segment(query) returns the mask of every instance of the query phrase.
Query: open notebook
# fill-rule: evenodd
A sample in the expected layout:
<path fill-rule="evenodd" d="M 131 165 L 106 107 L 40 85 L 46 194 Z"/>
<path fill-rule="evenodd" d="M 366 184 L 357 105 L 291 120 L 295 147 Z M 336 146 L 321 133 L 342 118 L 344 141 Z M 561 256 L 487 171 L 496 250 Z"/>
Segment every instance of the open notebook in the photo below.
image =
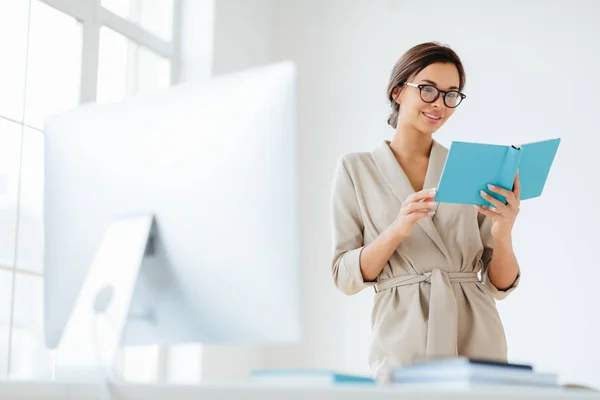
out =
<path fill-rule="evenodd" d="M 438 186 L 435 201 L 448 203 L 490 205 L 479 193 L 483 189 L 502 202 L 507 203 L 504 197 L 489 191 L 487 185 L 492 184 L 512 191 L 516 174 L 518 169 L 521 186 L 521 201 L 541 196 L 544 187 L 560 143 L 560 138 L 525 144 L 521 146 L 501 145 L 456 141 L 452 141 Z"/>

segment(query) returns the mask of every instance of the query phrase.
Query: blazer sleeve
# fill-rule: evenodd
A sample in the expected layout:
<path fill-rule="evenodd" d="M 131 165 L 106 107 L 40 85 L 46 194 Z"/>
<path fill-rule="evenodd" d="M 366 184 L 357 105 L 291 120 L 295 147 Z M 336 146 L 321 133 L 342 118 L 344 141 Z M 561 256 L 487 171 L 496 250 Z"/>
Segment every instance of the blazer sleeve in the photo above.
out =
<path fill-rule="evenodd" d="M 333 248 L 332 270 L 333 280 L 337 288 L 347 295 L 353 295 L 368 287 L 373 286 L 376 282 L 365 282 L 362 275 L 360 265 L 360 255 L 364 246 L 363 237 L 364 226 L 362 220 L 355 185 L 348 171 L 345 158 L 341 157 L 338 161 L 333 180 L 331 199 L 331 232 Z"/>
<path fill-rule="evenodd" d="M 478 214 L 479 229 L 484 249 L 482 257 L 483 266 L 482 271 L 482 282 L 496 300 L 501 300 L 505 298 L 519 286 L 521 272 L 519 270 L 516 278 L 512 285 L 505 290 L 501 290 L 494 286 L 489 277 L 489 267 L 491 262 L 493 251 L 493 238 L 491 234 L 491 228 L 493 223 L 492 219 L 482 214 Z"/>

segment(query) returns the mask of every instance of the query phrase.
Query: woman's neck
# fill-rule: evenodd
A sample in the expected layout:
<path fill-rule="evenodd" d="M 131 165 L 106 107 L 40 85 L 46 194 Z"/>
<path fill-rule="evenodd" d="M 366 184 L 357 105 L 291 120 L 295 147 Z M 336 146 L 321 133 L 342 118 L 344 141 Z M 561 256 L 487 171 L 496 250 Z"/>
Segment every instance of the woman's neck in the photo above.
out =
<path fill-rule="evenodd" d="M 390 144 L 390 147 L 395 155 L 401 159 L 420 159 L 429 157 L 433 141 L 432 137 L 419 131 L 413 127 L 405 126 L 399 124 L 397 128 L 394 136 Z"/>

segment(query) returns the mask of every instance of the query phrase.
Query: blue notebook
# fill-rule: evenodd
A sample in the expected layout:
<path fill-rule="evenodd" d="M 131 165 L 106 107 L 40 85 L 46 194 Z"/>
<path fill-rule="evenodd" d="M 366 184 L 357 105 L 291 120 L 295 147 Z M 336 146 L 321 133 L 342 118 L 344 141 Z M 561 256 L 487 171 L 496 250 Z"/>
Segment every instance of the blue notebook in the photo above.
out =
<path fill-rule="evenodd" d="M 560 138 L 529 143 L 521 146 L 500 145 L 455 141 L 451 144 L 438 186 L 435 201 L 442 203 L 475 204 L 487 206 L 491 204 L 480 196 L 480 190 L 485 190 L 494 197 L 506 204 L 506 199 L 502 196 L 491 192 L 486 185 L 491 184 L 507 189 L 512 190 L 516 173 L 518 168 L 521 187 L 521 201 L 541 196 L 544 187 L 560 143 Z"/>
<path fill-rule="evenodd" d="M 295 384 L 304 385 L 323 384 L 328 385 L 361 384 L 371 385 L 375 384 L 375 380 L 371 377 L 358 375 L 341 373 L 334 371 L 316 369 L 318 370 L 306 369 L 293 370 L 287 369 L 274 370 L 257 370 L 251 372 L 251 376 L 252 382 L 262 384 L 286 384 L 291 385 Z"/>

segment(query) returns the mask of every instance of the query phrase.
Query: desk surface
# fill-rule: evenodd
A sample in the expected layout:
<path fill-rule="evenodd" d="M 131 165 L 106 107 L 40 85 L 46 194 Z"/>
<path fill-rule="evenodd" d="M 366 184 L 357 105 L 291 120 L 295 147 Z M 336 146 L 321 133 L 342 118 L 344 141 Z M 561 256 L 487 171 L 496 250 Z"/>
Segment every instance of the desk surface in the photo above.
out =
<path fill-rule="evenodd" d="M 175 385 L 118 383 L 112 386 L 110 396 L 106 396 L 101 387 L 91 384 L 5 381 L 0 383 L 0 399 L 19 400 L 23 399 L 106 400 L 110 399 L 129 400 L 139 400 L 143 399 L 154 400 L 269 400 L 281 399 L 290 400 L 314 400 L 318 399 L 345 400 L 423 400 L 438 400 L 481 399 L 494 400 L 547 399 L 564 400 L 587 399 L 600 399 L 600 393 L 581 389 L 551 389 L 520 387 L 511 387 L 491 385 L 452 387 L 440 385 L 432 386 L 325 387 L 273 387 L 246 385 Z"/>

